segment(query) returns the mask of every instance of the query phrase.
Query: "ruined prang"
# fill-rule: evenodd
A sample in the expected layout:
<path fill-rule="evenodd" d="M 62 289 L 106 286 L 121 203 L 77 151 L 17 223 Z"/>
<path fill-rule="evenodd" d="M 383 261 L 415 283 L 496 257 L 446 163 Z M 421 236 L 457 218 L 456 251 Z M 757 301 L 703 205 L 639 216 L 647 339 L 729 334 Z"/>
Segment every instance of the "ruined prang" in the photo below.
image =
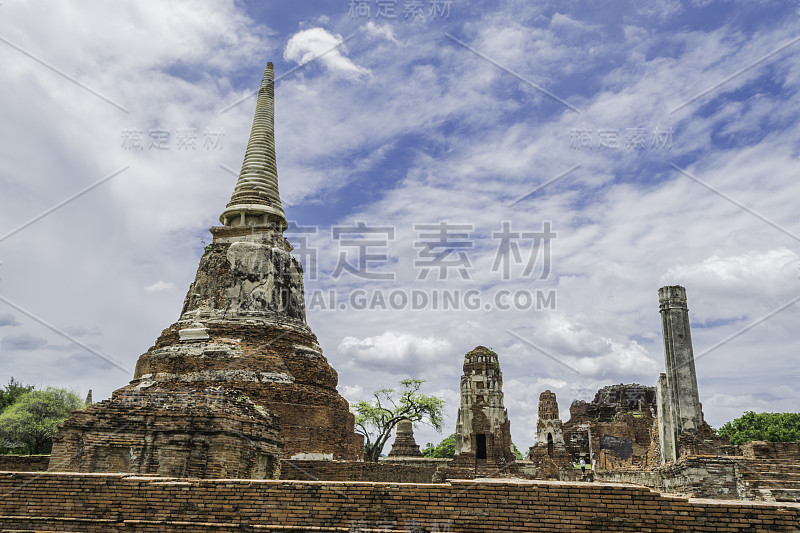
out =
<path fill-rule="evenodd" d="M 698 433 L 703 428 L 703 418 L 699 398 L 685 288 L 680 286 L 666 286 L 659 289 L 659 299 L 663 336 L 666 373 L 660 375 L 657 385 L 657 404 L 659 435 L 662 462 L 675 461 L 681 454 L 679 439 L 684 432 Z"/>
<path fill-rule="evenodd" d="M 279 197 L 274 134 L 274 77 L 272 63 L 267 64 L 258 94 L 254 120 L 242 168 L 233 195 L 220 217 L 221 226 L 210 228 L 214 240 L 205 250 L 177 322 L 163 331 L 153 347 L 139 358 L 131 384 L 114 392 L 111 399 L 95 404 L 67 420 L 55 436 L 50 469 L 62 471 L 151 473 L 203 477 L 276 477 L 280 457 L 311 459 L 361 459 L 364 440 L 354 432 L 354 419 L 345 400 L 336 391 L 338 375 L 328 363 L 306 321 L 302 269 L 283 233 L 288 226 Z M 175 424 L 175 413 L 182 413 L 191 423 Z"/>
<path fill-rule="evenodd" d="M 539 470 L 537 476 L 541 479 L 559 479 L 559 468 L 569 466 L 571 457 L 566 449 L 556 395 L 548 389 L 540 394 L 538 409 L 538 414 L 536 442 L 529 450 L 529 458 Z"/>
<path fill-rule="evenodd" d="M 559 413 L 556 395 L 548 389 L 540 394 L 537 427 L 536 446 L 543 446 L 548 456 L 555 457 L 556 449 L 566 451 L 563 435 L 562 424 Z"/>
<path fill-rule="evenodd" d="M 455 456 L 451 465 L 458 468 L 503 470 L 516 459 L 511 447 L 510 425 L 507 412 L 503 405 L 502 378 L 497 354 L 486 347 L 479 346 L 465 355 L 460 387 L 461 399 L 456 428 L 456 445 Z"/>

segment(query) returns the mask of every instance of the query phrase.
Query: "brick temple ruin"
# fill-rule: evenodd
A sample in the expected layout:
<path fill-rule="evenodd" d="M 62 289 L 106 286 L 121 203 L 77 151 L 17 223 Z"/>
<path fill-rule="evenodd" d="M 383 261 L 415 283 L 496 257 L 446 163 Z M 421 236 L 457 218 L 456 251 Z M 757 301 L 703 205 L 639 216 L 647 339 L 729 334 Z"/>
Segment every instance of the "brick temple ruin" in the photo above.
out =
<path fill-rule="evenodd" d="M 289 531 L 523 531 L 797 531 L 800 524 L 800 443 L 749 442 L 737 447 L 714 435 L 703 419 L 693 355 L 686 290 L 678 285 L 659 289 L 666 370 L 653 386 L 626 384 L 603 386 L 591 401 L 573 400 L 566 423 L 561 420 L 556 395 L 547 389 L 539 397 L 537 427 L 524 430 L 537 438 L 526 460 L 517 460 L 512 450 L 509 419 L 503 401 L 500 355 L 481 345 L 464 355 L 454 459 L 423 458 L 408 419 L 399 423 L 391 453 L 377 463 L 363 461 L 363 438 L 354 432 L 354 420 L 347 403 L 336 391 L 338 375 L 328 363 L 306 321 L 302 269 L 283 233 L 288 226 L 279 197 L 274 135 L 274 81 L 272 64 L 268 64 L 259 90 L 250 138 L 237 184 L 204 253 L 178 319 L 138 361 L 132 381 L 109 398 L 76 412 L 58 428 L 51 457 L 0 456 L 0 531 L 156 532 Z M 584 475 L 573 467 L 581 458 L 595 467 Z"/>
<path fill-rule="evenodd" d="M 361 459 L 364 439 L 354 432 L 354 418 L 346 401 L 335 391 L 339 376 L 327 361 L 306 321 L 302 269 L 283 233 L 288 226 L 279 196 L 274 135 L 274 76 L 271 62 L 266 68 L 258 94 L 256 110 L 242 168 L 231 199 L 220 216 L 221 225 L 210 229 L 214 239 L 202 255 L 195 280 L 189 288 L 179 320 L 164 331 L 153 346 L 139 358 L 131 384 L 114 392 L 112 397 L 75 414 L 63 424 L 54 440 L 50 471 L 119 472 L 200 477 L 277 477 L 281 458 Z"/>
<path fill-rule="evenodd" d="M 498 355 L 492 350 L 482 346 L 478 346 L 464 356 L 463 373 L 460 381 L 461 401 L 457 417 L 455 436 L 456 447 L 452 467 L 470 470 L 474 472 L 491 472 L 506 471 L 516 458 L 511 449 L 510 423 L 503 403 L 502 376 L 500 369 Z"/>
<path fill-rule="evenodd" d="M 631 468 L 647 468 L 661 465 L 656 435 L 655 388 L 634 384 L 601 387 L 591 402 L 576 399 L 570 406 L 570 419 L 562 424 L 559 416 L 556 397 L 550 390 L 543 392 L 540 401 L 537 441 L 529 453 L 532 460 L 549 469 L 546 477 L 559 479 L 552 469 L 569 468 L 583 459 L 588 465 L 594 460 L 596 468 L 602 469 Z"/>

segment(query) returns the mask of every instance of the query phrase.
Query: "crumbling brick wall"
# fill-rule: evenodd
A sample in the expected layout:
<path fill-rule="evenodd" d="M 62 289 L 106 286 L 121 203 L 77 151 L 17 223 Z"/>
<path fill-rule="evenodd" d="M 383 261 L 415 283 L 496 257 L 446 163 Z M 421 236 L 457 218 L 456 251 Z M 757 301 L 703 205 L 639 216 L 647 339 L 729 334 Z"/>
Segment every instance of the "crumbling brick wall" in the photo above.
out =
<path fill-rule="evenodd" d="M 796 462 L 800 461 L 800 441 L 786 442 L 751 441 L 740 445 L 740 449 L 744 457 L 754 459 L 763 459 L 786 460 Z"/>
<path fill-rule="evenodd" d="M 155 386 L 140 389 L 129 386 L 114 392 L 111 399 L 96 403 L 84 410 L 77 411 L 61 425 L 54 440 L 49 469 L 53 471 L 86 472 L 124 472 L 175 477 L 258 478 L 275 478 L 279 475 L 282 441 L 276 417 L 237 392 L 216 388 L 202 390 L 166 388 Z"/>
<path fill-rule="evenodd" d="M 636 468 L 652 468 L 660 464 L 660 459 L 656 455 L 657 449 L 653 447 L 655 420 L 655 388 L 634 384 L 605 386 L 599 390 L 591 402 L 575 400 L 570 407 L 570 420 L 563 424 L 564 441 L 572 461 L 577 462 L 583 456 L 589 464 L 593 452 L 596 456 L 600 469 Z"/>
<path fill-rule="evenodd" d="M 43 471 L 47 471 L 50 458 L 50 455 L 0 455 L 0 471 L 30 472 Z"/>

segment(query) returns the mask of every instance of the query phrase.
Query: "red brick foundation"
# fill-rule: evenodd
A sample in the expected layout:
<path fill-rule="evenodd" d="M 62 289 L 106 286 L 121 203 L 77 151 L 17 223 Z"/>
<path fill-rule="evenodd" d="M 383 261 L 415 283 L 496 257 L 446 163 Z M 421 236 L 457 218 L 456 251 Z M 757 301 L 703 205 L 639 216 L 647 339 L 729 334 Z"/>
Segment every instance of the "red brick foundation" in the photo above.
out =
<path fill-rule="evenodd" d="M 453 532 L 512 531 L 606 532 L 687 531 L 695 532 L 800 531 L 800 505 L 692 500 L 664 496 L 641 487 L 629 485 L 527 481 L 464 481 L 447 484 L 400 484 L 181 479 L 99 474 L 45 473 L 0 473 L 0 531 L 79 531 L 83 533 L 129 531 L 153 532 L 302 531 L 449 531 Z"/>

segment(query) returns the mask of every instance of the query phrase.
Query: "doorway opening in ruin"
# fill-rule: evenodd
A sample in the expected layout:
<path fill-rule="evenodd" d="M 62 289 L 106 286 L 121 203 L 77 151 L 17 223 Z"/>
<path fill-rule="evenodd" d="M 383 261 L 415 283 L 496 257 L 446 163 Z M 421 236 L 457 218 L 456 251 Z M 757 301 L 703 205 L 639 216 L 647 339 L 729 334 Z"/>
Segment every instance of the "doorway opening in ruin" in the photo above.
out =
<path fill-rule="evenodd" d="M 476 459 L 483 460 L 487 459 L 486 434 L 476 434 Z"/>
<path fill-rule="evenodd" d="M 553 437 L 551 433 L 548 433 L 547 438 L 547 452 L 548 456 L 552 457 L 554 453 L 554 444 Z"/>

